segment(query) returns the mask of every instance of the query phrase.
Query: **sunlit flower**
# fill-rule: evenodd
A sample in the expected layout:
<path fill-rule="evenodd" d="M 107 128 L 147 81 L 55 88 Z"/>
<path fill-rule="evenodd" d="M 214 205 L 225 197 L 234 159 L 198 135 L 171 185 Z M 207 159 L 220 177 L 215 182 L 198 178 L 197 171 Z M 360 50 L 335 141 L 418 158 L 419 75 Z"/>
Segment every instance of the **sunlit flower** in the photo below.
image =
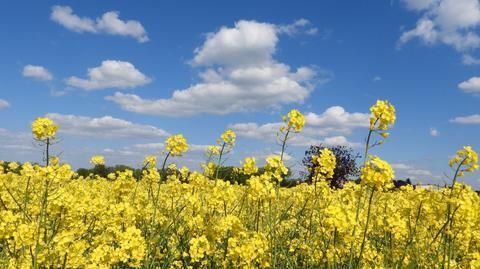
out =
<path fill-rule="evenodd" d="M 32 132 L 34 135 L 36 139 L 41 140 L 49 139 L 50 138 L 54 138 L 56 133 L 58 129 L 58 127 L 54 122 L 54 121 L 48 118 L 46 118 L 38 117 L 32 124 Z"/>
<path fill-rule="evenodd" d="M 90 162 L 94 165 L 105 165 L 105 161 L 104 157 L 99 155 L 94 155 L 96 156 L 92 156 Z"/>
<path fill-rule="evenodd" d="M 183 136 L 182 134 L 177 134 L 179 135 L 174 135 L 167 138 L 166 143 L 166 148 L 170 153 L 173 156 L 181 156 L 182 154 L 188 150 L 188 146 L 187 141 Z"/>

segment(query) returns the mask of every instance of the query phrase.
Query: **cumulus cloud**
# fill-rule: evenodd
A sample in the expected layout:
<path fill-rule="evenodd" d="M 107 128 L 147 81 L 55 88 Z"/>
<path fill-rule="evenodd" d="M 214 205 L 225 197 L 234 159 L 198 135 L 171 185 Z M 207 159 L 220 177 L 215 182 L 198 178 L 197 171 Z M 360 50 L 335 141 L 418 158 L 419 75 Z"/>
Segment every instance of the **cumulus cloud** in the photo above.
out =
<path fill-rule="evenodd" d="M 429 132 L 431 136 L 435 136 L 433 137 L 439 136 L 440 133 L 436 128 L 432 127 Z"/>
<path fill-rule="evenodd" d="M 436 176 L 433 176 L 432 172 L 428 170 L 420 168 L 410 165 L 402 163 L 392 163 L 391 165 L 392 167 L 397 173 L 409 178 L 414 179 L 425 179 L 436 178 Z"/>
<path fill-rule="evenodd" d="M 138 70 L 134 65 L 128 62 L 115 60 L 104 60 L 99 67 L 89 68 L 87 72 L 88 79 L 83 79 L 73 76 L 66 79 L 66 83 L 71 86 L 88 90 L 97 90 L 109 88 L 119 88 L 123 89 L 128 88 L 133 88 L 145 85 L 151 82 L 151 79 Z"/>
<path fill-rule="evenodd" d="M 468 116 L 458 117 L 451 119 L 450 122 L 460 124 L 480 124 L 480 114 L 474 114 Z"/>
<path fill-rule="evenodd" d="M 105 116 L 97 118 L 73 115 L 66 115 L 55 113 L 48 113 L 46 116 L 52 119 L 60 126 L 59 132 L 60 132 L 74 136 L 88 138 L 99 138 L 103 139 L 114 138 L 153 138 L 166 137 L 170 134 L 162 129 L 148 125 L 139 124 L 109 116 Z"/>
<path fill-rule="evenodd" d="M 49 70 L 42 66 L 30 65 L 31 64 L 24 66 L 22 73 L 22 75 L 26 77 L 30 77 L 35 79 L 45 81 L 49 81 L 53 79 L 53 76 Z"/>
<path fill-rule="evenodd" d="M 101 18 L 93 19 L 86 17 L 81 17 L 73 13 L 73 9 L 68 6 L 57 6 L 52 7 L 51 19 L 68 29 L 76 32 L 103 33 L 114 35 L 126 36 L 135 38 L 139 42 L 141 43 L 149 41 L 146 31 L 140 22 L 133 20 L 124 21 L 119 18 L 119 11 L 110 11 L 103 14 Z"/>
<path fill-rule="evenodd" d="M 293 103 L 303 103 L 317 84 L 326 83 L 333 75 L 327 71 L 322 71 L 317 68 L 303 66 L 295 69 L 286 64 L 277 62 L 273 57 L 279 40 L 277 26 L 273 24 L 242 20 L 236 23 L 234 27 L 223 27 L 215 33 L 208 34 L 206 40 L 202 46 L 195 49 L 191 65 L 203 68 L 199 74 L 201 81 L 186 88 L 174 91 L 170 98 L 162 99 L 145 99 L 137 95 L 130 94 L 116 93 L 106 99 L 116 103 L 126 110 L 144 114 L 186 116 L 204 113 L 215 114 L 224 114 L 250 111 Z"/>
<path fill-rule="evenodd" d="M 5 108 L 6 108 L 10 107 L 10 103 L 8 101 L 1 99 L 0 100 L 0 109 Z"/>
<path fill-rule="evenodd" d="M 464 81 L 458 84 L 458 87 L 465 92 L 475 94 L 480 93 L 480 77 L 473 77 L 465 81 Z"/>
<path fill-rule="evenodd" d="M 344 110 L 344 108 L 339 106 L 334 106 L 329 108 L 321 114 L 307 113 L 305 117 L 305 125 L 301 133 L 291 137 L 289 144 L 295 146 L 305 146 L 322 144 L 330 146 L 337 145 L 341 145 L 353 147 L 360 147 L 361 143 L 351 142 L 343 135 L 350 134 L 355 128 L 368 128 L 369 118 L 370 114 L 362 113 L 350 113 Z M 239 137 L 263 140 L 269 142 L 275 142 L 277 138 L 277 134 L 280 128 L 284 123 L 280 122 L 268 123 L 260 125 L 253 122 L 247 123 L 238 123 L 229 125 L 229 128 L 233 129 Z"/>
<path fill-rule="evenodd" d="M 417 38 L 428 44 L 434 44 L 439 42 L 453 47 L 459 51 L 464 51 L 480 47 L 480 38 L 475 30 L 480 23 L 480 3 L 476 0 L 402 0 L 408 8 L 422 13 L 421 17 L 417 22 L 416 27 L 410 30 L 403 32 L 399 40 L 400 46 L 415 38 Z"/>

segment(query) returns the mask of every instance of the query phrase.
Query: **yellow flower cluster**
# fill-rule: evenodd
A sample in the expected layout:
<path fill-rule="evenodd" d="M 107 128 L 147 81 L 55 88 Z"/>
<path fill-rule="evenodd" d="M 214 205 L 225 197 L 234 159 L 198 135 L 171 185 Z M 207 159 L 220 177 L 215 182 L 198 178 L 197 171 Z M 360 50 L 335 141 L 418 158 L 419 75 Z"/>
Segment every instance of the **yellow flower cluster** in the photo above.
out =
<path fill-rule="evenodd" d="M 464 176 L 465 172 L 473 172 L 479 169 L 478 160 L 478 154 L 470 147 L 472 146 L 466 146 L 462 149 L 458 150 L 456 156 L 449 160 L 449 166 L 453 168 L 456 165 L 458 165 L 458 171 L 457 176 L 462 177 L 460 176 Z"/>
<path fill-rule="evenodd" d="M 183 136 L 182 134 L 177 134 L 179 135 L 174 135 L 167 138 L 166 141 L 166 148 L 169 153 L 173 156 L 180 156 L 185 152 L 188 150 L 188 146 L 187 141 Z"/>
<path fill-rule="evenodd" d="M 249 268 L 480 268 L 480 196 L 467 185 L 462 183 L 439 189 L 406 186 L 396 190 L 384 191 L 393 184 L 394 172 L 388 163 L 375 156 L 369 156 L 361 171 L 361 184 L 369 188 L 350 182 L 341 189 L 331 189 L 325 181 L 319 180 L 314 184 L 301 183 L 288 189 L 278 186 L 289 172 L 280 155 L 267 157 L 264 169 L 259 169 L 254 158 L 245 158 L 240 169 L 247 177 L 245 186 L 220 180 L 211 180 L 219 165 L 209 160 L 204 164 L 202 173 L 170 163 L 165 174 L 155 168 L 157 160 L 153 155 L 145 158 L 140 178 L 135 178 L 132 170 L 112 172 L 105 178 L 97 175 L 79 176 L 70 166 L 52 158 L 49 166 L 0 162 L 0 268 L 12 269 L 47 268 Z M 471 172 L 478 169 L 478 156 L 471 147 L 465 147 L 448 163 L 459 172 Z M 337 162 L 332 151 L 325 149 L 312 159 L 316 166 L 315 173 L 325 179 L 331 178 Z M 166 139 L 166 149 L 174 156 L 180 155 L 189 148 L 182 134 Z M 394 121 L 383 116 L 393 112 L 387 106 L 372 112 L 379 121 L 378 130 L 384 130 Z M 221 137 L 222 143 L 234 145 L 235 136 L 233 132 Z M 94 156 L 91 163 L 104 164 L 103 156 Z"/>
<path fill-rule="evenodd" d="M 207 146 L 206 150 L 206 154 L 209 156 L 215 156 L 220 154 L 220 147 L 218 146 L 212 145 L 208 145 L 210 146 Z"/>
<path fill-rule="evenodd" d="M 395 107 L 387 101 L 381 100 L 377 100 L 376 104 L 370 108 L 372 115 L 370 119 L 370 129 L 372 130 L 376 128 L 380 130 L 387 130 L 389 125 L 394 125 L 396 118 L 395 111 Z M 384 137 L 384 138 L 388 137 L 388 132 Z"/>
<path fill-rule="evenodd" d="M 283 116 L 283 121 L 287 124 L 288 128 L 292 128 L 293 127 L 295 132 L 297 132 L 297 133 L 301 131 L 305 123 L 304 115 L 301 113 L 296 109 L 292 109 L 286 116 Z"/>
<path fill-rule="evenodd" d="M 94 165 L 105 165 L 105 159 L 104 157 L 99 155 L 94 155 L 96 156 L 92 156 L 90 162 L 91 163 Z"/>
<path fill-rule="evenodd" d="M 147 168 L 138 182 L 131 171 L 117 172 L 114 180 L 97 177 L 78 177 L 68 165 L 43 167 L 26 163 L 0 171 L 0 268 L 32 268 L 33 259 L 39 268 L 142 268 L 163 264 L 168 268 L 285 268 L 293 264 L 310 268 L 347 267 L 352 243 L 355 247 L 353 255 L 358 256 L 368 212 L 364 206 L 360 208 L 356 236 L 352 237 L 356 211 L 354 202 L 361 195 L 366 196 L 368 190 L 350 182 L 343 189 L 332 190 L 325 184 L 310 185 L 304 183 L 291 188 L 277 188 L 268 173 L 251 176 L 246 186 L 235 185 L 222 181 L 213 181 L 196 172 L 181 175 L 189 178 L 182 183 L 174 174 L 171 180 L 161 182 L 159 173 L 153 168 Z M 443 228 L 449 203 L 456 209 L 449 232 L 455 235 L 451 248 L 455 250 L 450 262 L 458 268 L 474 268 L 479 262 L 478 247 L 480 243 L 480 197 L 466 185 L 460 183 L 455 185 L 451 199 L 446 199 L 447 189 L 437 190 L 407 187 L 396 191 L 378 192 L 373 198 L 371 210 L 373 228 L 367 230 L 362 262 L 364 268 L 420 267 L 435 268 L 443 261 L 443 240 L 435 236 Z M 368 166 L 371 171 L 368 178 L 390 178 L 389 172 L 376 170 L 386 165 L 373 157 Z M 159 190 L 158 200 L 152 200 L 152 190 Z"/>
<path fill-rule="evenodd" d="M 31 129 L 32 127 L 32 132 L 37 140 L 45 140 L 49 138 L 54 138 L 56 133 L 58 129 L 58 127 L 54 122 L 54 121 L 48 118 L 46 118 L 38 117 L 32 124 Z"/>
<path fill-rule="evenodd" d="M 327 148 L 323 148 L 319 153 L 319 155 L 315 156 L 312 157 L 312 163 L 314 164 L 314 168 L 315 172 L 314 180 L 326 179 L 330 179 L 332 178 L 334 174 L 334 170 L 336 167 L 336 158 L 332 151 Z"/>
<path fill-rule="evenodd" d="M 236 136 L 235 132 L 230 129 L 227 129 L 221 136 L 221 140 L 226 144 L 232 146 L 234 145 L 236 140 Z"/>
<path fill-rule="evenodd" d="M 274 178 L 279 182 L 283 181 L 284 177 L 288 174 L 288 169 L 284 164 L 280 156 L 276 155 L 273 155 L 266 158 L 266 163 L 265 168 L 267 175 L 268 175 Z"/>
<path fill-rule="evenodd" d="M 258 168 L 256 165 L 256 159 L 253 157 L 246 157 L 243 163 L 241 160 L 240 163 L 242 166 L 242 172 L 247 175 L 249 175 L 254 174 L 258 172 Z"/>
<path fill-rule="evenodd" d="M 146 167 L 151 167 L 151 168 L 155 167 L 157 163 L 157 159 L 155 155 L 149 155 L 144 158 L 143 165 Z"/>
<path fill-rule="evenodd" d="M 373 187 L 376 189 L 389 188 L 393 186 L 394 172 L 392 168 L 389 163 L 383 160 L 376 156 L 369 156 L 369 160 L 366 162 L 365 166 L 362 167 L 361 172 L 361 184 Z"/>

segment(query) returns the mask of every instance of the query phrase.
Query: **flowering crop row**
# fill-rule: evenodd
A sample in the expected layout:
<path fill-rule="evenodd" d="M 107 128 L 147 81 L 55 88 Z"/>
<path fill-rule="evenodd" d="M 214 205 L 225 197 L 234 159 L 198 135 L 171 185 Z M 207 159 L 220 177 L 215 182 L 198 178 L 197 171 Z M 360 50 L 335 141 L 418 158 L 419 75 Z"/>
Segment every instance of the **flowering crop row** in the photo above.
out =
<path fill-rule="evenodd" d="M 379 145 L 390 135 L 386 132 L 395 121 L 395 108 L 386 101 L 378 101 L 371 109 L 372 113 L 365 151 L 365 160 L 361 170 L 361 184 L 348 183 L 343 189 L 331 189 L 328 184 L 336 164 L 335 155 L 326 148 L 313 158 L 313 184 L 303 184 L 290 188 L 282 188 L 278 185 L 289 171 L 283 162 L 283 153 L 289 137 L 301 131 L 304 123 L 303 115 L 293 109 L 284 119 L 285 125 L 279 132 L 282 149 L 281 154 L 267 158 L 265 167 L 260 174 L 254 158 L 246 158 L 237 169 L 250 177 L 245 186 L 218 180 L 218 170 L 224 156 L 230 153 L 235 144 L 236 134 L 229 129 L 207 151 L 207 161 L 203 166 L 203 171 L 190 171 L 185 167 L 178 169 L 171 163 L 188 149 L 187 141 L 181 134 L 167 138 L 162 166 L 158 170 L 156 156 L 145 157 L 141 180 L 136 180 L 131 171 L 113 173 L 104 178 L 93 175 L 82 177 L 77 175 L 68 164 L 61 164 L 58 158 L 49 156 L 49 148 L 57 130 L 55 123 L 48 119 L 38 118 L 31 127 L 37 140 L 44 143 L 47 165 L 3 163 L 0 169 L 0 268 L 480 268 L 480 198 L 469 186 L 457 182 L 457 178 L 478 169 L 478 155 L 469 147 L 462 148 L 449 163 L 454 172 L 450 187 L 436 190 L 407 186 L 397 190 L 391 190 L 394 171 L 386 161 L 368 154 L 371 148 Z M 105 161 L 102 156 L 93 156 L 93 165 L 104 165 Z M 375 135 L 381 138 L 378 142 L 370 143 Z"/>

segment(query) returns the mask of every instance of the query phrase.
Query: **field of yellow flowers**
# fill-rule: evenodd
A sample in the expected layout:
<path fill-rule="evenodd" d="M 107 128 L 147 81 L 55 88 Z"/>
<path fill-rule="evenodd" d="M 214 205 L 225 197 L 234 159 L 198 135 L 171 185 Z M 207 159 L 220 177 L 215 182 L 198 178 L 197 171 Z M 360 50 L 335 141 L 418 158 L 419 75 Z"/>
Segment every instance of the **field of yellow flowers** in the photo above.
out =
<path fill-rule="evenodd" d="M 81 177 L 56 157 L 48 155 L 58 128 L 49 118 L 38 118 L 32 125 L 32 133 L 45 147 L 45 165 L 2 163 L 0 170 L 0 268 L 476 268 L 480 268 L 480 197 L 467 185 L 457 182 L 458 177 L 478 169 L 478 155 L 468 146 L 459 150 L 449 164 L 452 168 L 451 185 L 440 190 L 406 187 L 392 190 L 394 171 L 386 161 L 369 154 L 371 148 L 381 145 L 389 136 L 388 130 L 395 121 L 395 109 L 388 101 L 379 101 L 372 106 L 370 125 L 365 147 L 365 156 L 361 170 L 361 184 L 349 183 L 342 189 L 331 189 L 328 184 L 336 164 L 335 155 L 326 148 L 313 158 L 315 176 L 312 184 L 301 184 L 291 188 L 283 188 L 278 185 L 289 171 L 282 159 L 289 138 L 302 130 L 304 119 L 300 112 L 293 110 L 283 118 L 285 125 L 278 131 L 282 149 L 281 154 L 267 158 L 261 174 L 254 158 L 246 158 L 236 170 L 250 176 L 246 185 L 231 184 L 218 178 L 218 169 L 225 157 L 234 148 L 236 136 L 231 129 L 222 134 L 216 144 L 207 148 L 208 158 L 201 171 L 190 171 L 185 167 L 177 169 L 174 163 L 189 147 L 182 134 L 168 137 L 162 160 L 150 155 L 145 158 L 141 179 L 136 181 L 132 171 L 112 173 L 106 179 L 93 175 Z M 91 162 L 96 165 L 105 165 L 103 156 L 93 156 Z"/>

